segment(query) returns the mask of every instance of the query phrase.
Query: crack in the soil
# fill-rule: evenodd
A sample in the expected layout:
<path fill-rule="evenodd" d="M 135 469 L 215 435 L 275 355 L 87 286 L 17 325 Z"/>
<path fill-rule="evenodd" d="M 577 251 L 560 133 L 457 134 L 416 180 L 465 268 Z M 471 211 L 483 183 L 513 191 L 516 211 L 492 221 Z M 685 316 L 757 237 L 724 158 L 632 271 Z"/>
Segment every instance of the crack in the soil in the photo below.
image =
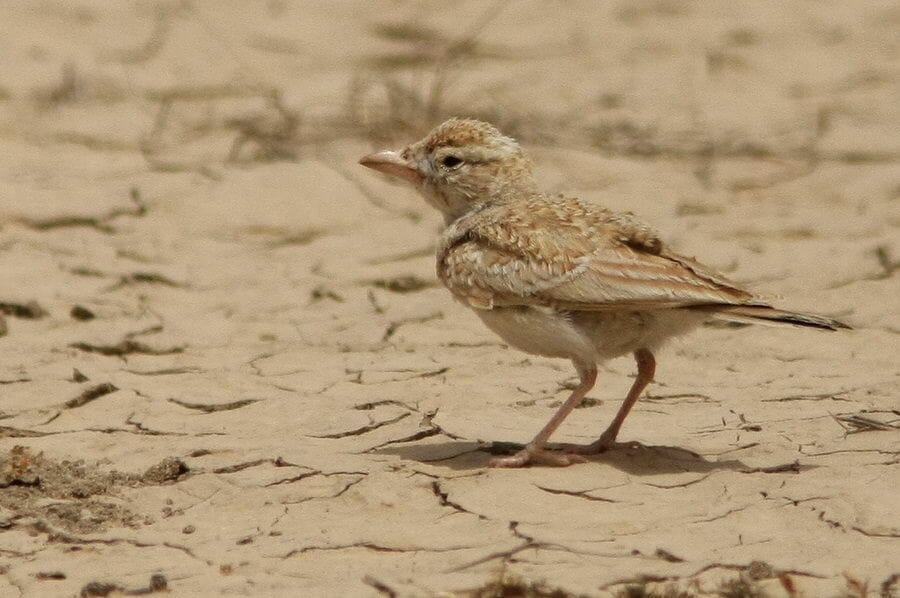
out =
<path fill-rule="evenodd" d="M 760 467 L 737 470 L 740 473 L 746 474 L 759 473 L 764 473 L 768 474 L 775 473 L 784 473 L 788 472 L 795 473 L 799 473 L 803 471 L 815 468 L 817 466 L 809 465 L 800 465 L 799 461 L 795 460 L 794 462 L 764 467 Z"/>
<path fill-rule="evenodd" d="M 430 427 L 437 430 L 441 434 L 453 440 L 464 440 L 464 438 L 449 432 L 434 422 L 434 418 L 438 415 L 438 409 L 433 410 L 435 411 L 428 412 L 423 415 L 423 423 L 426 423 Z"/>
<path fill-rule="evenodd" d="M 365 479 L 368 474 L 362 474 L 359 478 L 349 481 L 343 488 L 333 495 L 325 498 L 337 498 L 341 496 L 347 492 L 353 487 L 360 483 Z"/>
<path fill-rule="evenodd" d="M 854 526 L 849 528 L 868 537 L 895 538 L 900 538 L 900 531 L 886 532 L 876 532 L 864 529 L 857 526 Z"/>
<path fill-rule="evenodd" d="M 83 342 L 71 343 L 69 347 L 88 353 L 97 353 L 106 356 L 124 356 L 134 354 L 140 354 L 158 356 L 177 354 L 183 353 L 186 347 L 178 346 L 160 349 L 154 348 L 144 343 L 129 339 L 125 339 L 116 344 L 108 345 Z"/>
<path fill-rule="evenodd" d="M 64 402 L 64 407 L 68 409 L 72 409 L 80 407 L 103 396 L 113 393 L 119 390 L 115 385 L 107 382 L 90 387 L 75 397 Z"/>
<path fill-rule="evenodd" d="M 363 583 L 371 587 L 381 594 L 386 596 L 389 598 L 395 598 L 398 596 L 397 592 L 385 583 L 368 574 L 363 577 Z"/>
<path fill-rule="evenodd" d="M 104 215 L 98 216 L 61 216 L 45 218 L 39 218 L 19 217 L 16 222 L 28 228 L 39 231 L 46 231 L 60 228 L 81 227 L 92 228 L 105 234 L 112 234 L 117 231 L 109 222 L 121 216 L 143 217 L 148 210 L 142 199 L 138 188 L 133 187 L 130 191 L 129 197 L 134 206 L 114 208 Z"/>
<path fill-rule="evenodd" d="M 0 426 L 0 438 L 23 438 L 42 437 L 55 433 L 47 432 L 41 432 L 32 430 L 22 429 L 6 426 Z"/>
<path fill-rule="evenodd" d="M 416 441 L 433 436 L 439 435 L 444 432 L 440 429 L 438 427 L 421 430 L 404 437 L 388 441 L 365 450 L 363 453 L 369 453 L 390 445 Z"/>
<path fill-rule="evenodd" d="M 684 400 L 671 402 L 671 404 L 679 404 L 710 403 L 720 403 L 720 402 L 707 395 L 699 393 L 674 393 L 672 394 L 648 394 L 643 397 L 644 401 L 658 402 L 669 401 L 673 399 L 688 399 L 692 398 L 701 399 L 698 401 L 690 401 Z"/>
<path fill-rule="evenodd" d="M 781 402 L 804 401 L 818 401 L 829 400 L 849 402 L 853 402 L 853 400 L 842 396 L 859 389 L 854 388 L 835 392 L 830 392 L 810 394 L 793 395 L 770 399 L 761 399 L 760 402 Z"/>
<path fill-rule="evenodd" d="M 211 473 L 220 474 L 230 474 L 261 465 L 270 464 L 276 467 L 291 467 L 308 470 L 299 474 L 264 484 L 263 487 L 270 487 L 293 483 L 315 476 L 329 477 L 336 476 L 358 476 L 358 478 L 350 481 L 336 493 L 326 498 L 338 498 L 350 488 L 364 479 L 368 474 L 361 471 L 323 471 L 287 462 L 280 457 L 274 458 L 258 459 L 213 469 Z M 202 473 L 202 470 L 194 469 L 194 473 Z M 298 504 L 294 502 L 285 502 L 284 504 Z M 326 497 L 310 497 L 313 499 Z M 298 502 L 304 502 L 308 499 Z"/>
<path fill-rule="evenodd" d="M 110 291 L 117 290 L 124 287 L 143 283 L 148 284 L 157 284 L 174 288 L 185 288 L 187 285 L 172 280 L 161 274 L 150 272 L 135 272 L 130 274 L 121 276 L 117 282 L 107 288 L 106 291 Z"/>
<path fill-rule="evenodd" d="M 399 276 L 362 280 L 358 283 L 362 285 L 370 285 L 380 289 L 400 294 L 413 293 L 426 289 L 437 287 L 437 281 L 423 279 L 414 274 L 408 274 Z"/>
<path fill-rule="evenodd" d="M 519 522 L 513 520 L 508 523 L 508 528 L 512 533 L 516 537 L 525 541 L 533 544 L 536 542 L 533 536 L 528 535 L 518 529 Z"/>
<path fill-rule="evenodd" d="M 718 452 L 710 453 L 704 453 L 703 455 L 704 457 L 709 456 L 717 457 L 728 454 L 755 447 L 761 444 L 758 442 L 754 442 L 736 446 L 735 447 Z M 711 431 L 709 433 L 729 431 L 725 429 L 719 429 Z M 702 431 L 698 433 L 702 433 Z"/>
<path fill-rule="evenodd" d="M 455 440 L 459 440 L 463 438 L 446 431 L 433 421 L 439 411 L 436 409 L 433 411 L 422 414 L 423 418 L 420 425 L 427 425 L 428 427 L 407 436 L 397 439 L 393 439 L 367 449 L 362 453 L 369 453 L 390 445 L 411 442 L 437 435 L 443 435 Z M 361 410 L 369 410 L 381 405 L 393 405 L 410 410 L 405 414 L 410 416 L 411 412 L 421 413 L 418 407 L 418 403 L 414 406 L 396 400 L 388 399 L 369 403 L 365 403 L 354 406 L 354 409 Z M 443 458 L 434 461 L 444 460 Z"/>
<path fill-rule="evenodd" d="M 814 496 L 801 499 L 795 499 L 788 496 L 771 496 L 766 492 L 760 492 L 761 496 L 766 500 L 781 500 L 788 501 L 781 506 L 798 506 L 803 503 L 818 500 L 832 500 L 833 497 L 821 495 L 822 496 Z"/>
<path fill-rule="evenodd" d="M 680 563 L 687 561 L 683 558 L 675 555 L 669 551 L 662 548 L 657 548 L 654 553 L 654 556 L 665 561 L 675 563 Z"/>
<path fill-rule="evenodd" d="M 537 540 L 533 537 L 522 532 L 518 529 L 519 521 L 510 521 L 508 528 L 516 538 L 521 539 L 522 543 L 508 550 L 492 552 L 485 556 L 450 569 L 445 572 L 449 573 L 458 572 L 498 559 L 502 559 L 504 565 L 512 561 L 516 554 L 529 549 L 555 551 L 579 555 L 590 555 L 597 556 L 598 553 L 587 552 L 575 550 L 560 544 L 545 542 Z M 613 557 L 619 557 L 624 555 L 603 554 L 602 556 Z"/>
<path fill-rule="evenodd" d="M 136 375 L 145 376 L 157 376 L 176 375 L 192 373 L 201 373 L 205 371 L 202 368 L 190 366 L 184 366 L 186 367 L 166 368 L 155 370 L 142 371 L 138 370 L 126 369 L 120 371 Z"/>
<path fill-rule="evenodd" d="M 66 430 L 46 433 L 48 435 L 72 434 L 84 432 L 92 432 L 106 434 L 122 433 L 131 434 L 157 436 L 188 436 L 188 433 L 170 432 L 161 431 L 144 428 L 139 424 L 132 424 L 135 429 L 117 428 L 110 427 L 104 428 L 90 428 L 70 430 Z M 201 435 L 225 435 L 221 433 L 205 433 Z M 193 434 L 196 436 L 199 434 Z"/>
<path fill-rule="evenodd" d="M 407 411 L 391 419 L 374 422 L 351 430 L 324 435 L 310 435 L 311 438 L 326 439 L 338 439 L 353 436 L 359 436 L 378 429 L 382 427 L 396 423 L 410 416 L 410 412 Z"/>
<path fill-rule="evenodd" d="M 591 495 L 586 493 L 593 491 L 592 490 L 578 491 L 574 491 L 550 488 L 535 484 L 535 487 L 542 491 L 552 494 L 569 496 L 591 501 L 610 503 L 618 503 L 622 501 L 619 501 Z"/>
<path fill-rule="evenodd" d="M 159 543 L 144 542 L 128 538 L 85 538 L 53 528 L 43 521 L 36 521 L 28 525 L 27 529 L 37 533 L 46 533 L 48 542 L 56 542 L 68 544 L 89 545 L 93 544 L 108 545 L 112 546 L 122 544 L 127 544 L 139 548 L 156 547 L 163 546 L 183 553 L 194 559 L 212 566 L 213 562 L 199 557 L 188 547 L 167 541 Z"/>
<path fill-rule="evenodd" d="M 419 412 L 418 405 L 414 406 L 408 404 L 404 402 L 393 399 L 385 399 L 376 401 L 358 404 L 353 406 L 353 409 L 358 410 L 371 410 L 378 406 L 389 405 L 400 407 L 412 411 Z"/>
<path fill-rule="evenodd" d="M 371 542 L 358 542 L 358 543 L 330 546 L 308 546 L 292 550 L 280 557 L 282 560 L 290 558 L 299 554 L 315 551 L 327 551 L 344 550 L 358 548 L 362 548 L 376 552 L 389 553 L 417 553 L 421 552 L 436 553 L 450 552 L 470 549 L 473 547 L 468 546 L 464 546 L 440 548 L 425 548 L 417 547 L 413 548 L 388 546 Z"/>
<path fill-rule="evenodd" d="M 436 312 L 423 316 L 406 318 L 390 322 L 386 328 L 381 340 L 383 343 L 391 339 L 401 327 L 410 324 L 419 324 L 434 320 L 443 318 L 443 312 Z"/>
<path fill-rule="evenodd" d="M 425 378 L 434 377 L 446 373 L 451 368 L 447 367 L 443 367 L 432 370 L 423 371 L 412 369 L 407 369 L 389 370 L 392 372 L 403 373 L 408 372 L 412 374 L 405 377 L 400 377 L 370 382 L 362 382 L 362 375 L 366 370 L 347 369 L 345 373 L 354 375 L 349 381 L 356 384 L 367 385 L 376 385 L 403 382 L 419 378 Z"/>
<path fill-rule="evenodd" d="M 30 382 L 33 380 L 29 378 L 18 378 L 16 379 L 0 379 L 0 385 L 5 385 L 21 383 Z"/>
<path fill-rule="evenodd" d="M 656 488 L 663 489 L 667 489 L 684 488 L 701 482 L 712 476 L 715 472 L 709 472 L 697 478 L 685 482 L 668 485 L 660 484 L 656 484 L 648 482 L 641 482 L 642 484 Z"/>
<path fill-rule="evenodd" d="M 280 457 L 273 458 L 265 458 L 248 461 L 226 466 L 219 467 L 212 470 L 212 473 L 219 474 L 226 474 L 238 472 L 250 468 L 265 464 L 270 464 L 276 467 L 295 467 L 302 468 L 303 466 L 293 464 L 285 461 Z"/>
<path fill-rule="evenodd" d="M 525 550 L 533 548 L 550 548 L 551 545 L 538 542 L 532 537 L 525 534 L 518 530 L 519 521 L 509 521 L 508 528 L 516 538 L 523 540 L 522 543 L 517 546 L 507 550 L 493 552 L 473 561 L 468 562 L 448 570 L 448 574 L 458 572 L 498 559 L 502 559 L 504 565 L 512 560 L 515 555 Z"/>
<path fill-rule="evenodd" d="M 338 497 L 369 474 L 365 472 L 355 471 L 341 471 L 325 472 L 318 470 L 312 470 L 301 474 L 279 480 L 263 485 L 266 487 L 281 485 L 301 481 L 310 477 L 319 476 L 325 477 L 340 476 L 360 476 L 360 478 L 351 482 L 335 495 L 330 498 Z M 296 466 L 299 467 L 306 467 L 304 466 Z"/>
<path fill-rule="evenodd" d="M 307 497 L 297 500 L 280 502 L 280 504 L 284 506 L 302 504 L 308 502 L 319 500 L 331 500 L 340 497 L 347 492 L 353 487 L 365 480 L 368 474 L 360 473 L 359 477 L 346 483 L 340 490 L 333 494 L 322 496 L 313 496 Z M 322 474 L 325 475 L 333 475 L 331 474 Z M 337 472 L 334 475 L 341 473 Z"/>
<path fill-rule="evenodd" d="M 706 523 L 715 521 L 723 519 L 728 517 L 733 514 L 743 511 L 754 505 L 749 504 L 729 509 L 723 513 L 708 518 L 700 519 L 696 519 L 692 520 L 692 523 Z"/>
<path fill-rule="evenodd" d="M 444 490 L 441 485 L 439 480 L 433 480 L 431 484 L 431 489 L 433 493 L 438 499 L 441 506 L 447 507 L 452 509 L 458 513 L 463 513 L 477 516 L 481 520 L 487 520 L 488 518 L 484 515 L 470 511 L 454 501 L 448 500 L 449 492 Z"/>
<path fill-rule="evenodd" d="M 312 470 L 300 474 L 265 484 L 264 487 L 269 487 L 293 483 L 312 477 L 319 475 L 324 475 L 320 470 Z"/>
<path fill-rule="evenodd" d="M 0 301 L 0 314 L 23 319 L 39 319 L 48 315 L 48 312 L 35 301 L 30 301 L 26 303 L 11 302 L 5 301 Z"/>
<path fill-rule="evenodd" d="M 254 370 L 254 374 L 261 377 L 267 377 L 265 375 L 257 364 L 257 362 L 262 360 L 267 359 L 276 355 L 276 353 L 272 352 L 268 352 L 255 356 L 246 363 Z"/>
<path fill-rule="evenodd" d="M 508 550 L 492 552 L 480 558 L 452 568 L 446 571 L 448 573 L 456 573 L 498 559 L 502 559 L 504 563 L 508 563 L 515 555 L 527 549 L 541 547 L 530 542 L 526 541 L 518 546 Z"/>
<path fill-rule="evenodd" d="M 900 531 L 880 532 L 875 532 L 864 529 L 858 526 L 847 526 L 837 520 L 826 517 L 825 510 L 819 510 L 817 519 L 825 523 L 832 528 L 841 530 L 842 532 L 853 531 L 867 537 L 884 538 L 900 538 Z M 813 511 L 816 511 L 813 506 Z"/>
<path fill-rule="evenodd" d="M 92 427 L 77 429 L 62 430 L 43 432 L 25 429 L 21 429 L 5 426 L 0 426 L 0 438 L 26 438 L 75 434 L 87 432 L 93 433 L 108 434 L 120 433 L 157 436 L 187 436 L 191 434 L 183 432 L 169 432 L 150 429 L 138 422 L 130 421 L 130 415 L 127 424 L 134 426 L 134 429 L 110 427 L 100 428 Z M 202 432 L 193 434 L 193 436 L 222 436 L 227 434 L 220 432 Z"/>
<path fill-rule="evenodd" d="M 208 404 L 202 403 L 193 403 L 173 398 L 169 398 L 167 401 L 189 409 L 201 411 L 206 414 L 223 411 L 228 411 L 244 407 L 260 401 L 260 399 L 243 399 L 227 403 L 212 403 Z"/>
<path fill-rule="evenodd" d="M 135 414 L 133 413 L 126 418 L 125 423 L 134 427 L 137 433 L 149 435 L 168 436 L 185 436 L 189 433 L 170 432 L 156 430 L 145 427 L 142 423 L 133 420 Z M 222 433 L 209 433 L 207 434 L 221 435 L 225 435 Z"/>
<path fill-rule="evenodd" d="M 815 453 L 803 453 L 805 456 L 812 457 L 828 456 L 837 454 L 850 453 L 874 453 L 891 456 L 900 456 L 900 451 L 894 451 L 879 449 L 838 449 L 840 450 L 826 451 Z M 802 453 L 804 447 L 800 446 L 800 450 Z"/>

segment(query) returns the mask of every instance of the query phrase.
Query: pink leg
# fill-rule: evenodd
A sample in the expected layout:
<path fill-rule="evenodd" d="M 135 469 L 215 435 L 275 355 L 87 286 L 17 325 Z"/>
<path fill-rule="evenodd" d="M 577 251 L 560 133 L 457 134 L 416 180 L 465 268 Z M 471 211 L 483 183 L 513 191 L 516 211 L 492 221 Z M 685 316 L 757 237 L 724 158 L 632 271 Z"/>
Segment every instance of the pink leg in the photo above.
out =
<path fill-rule="evenodd" d="M 625 400 L 614 419 L 598 440 L 585 447 L 583 452 L 602 452 L 616 445 L 616 439 L 621 427 L 632 408 L 646 387 L 654 378 L 656 361 L 652 353 L 646 349 L 639 349 L 634 355 L 638 368 L 637 376 Z"/>
<path fill-rule="evenodd" d="M 594 386 L 597 375 L 597 370 L 594 364 L 587 366 L 575 362 L 580 378 L 580 383 L 546 425 L 524 449 L 512 456 L 495 458 L 490 461 L 490 465 L 494 467 L 520 467 L 530 463 L 559 466 L 566 466 L 576 462 L 585 462 L 584 458 L 574 454 L 548 451 L 544 448 L 548 440 L 553 433 L 590 390 Z"/>

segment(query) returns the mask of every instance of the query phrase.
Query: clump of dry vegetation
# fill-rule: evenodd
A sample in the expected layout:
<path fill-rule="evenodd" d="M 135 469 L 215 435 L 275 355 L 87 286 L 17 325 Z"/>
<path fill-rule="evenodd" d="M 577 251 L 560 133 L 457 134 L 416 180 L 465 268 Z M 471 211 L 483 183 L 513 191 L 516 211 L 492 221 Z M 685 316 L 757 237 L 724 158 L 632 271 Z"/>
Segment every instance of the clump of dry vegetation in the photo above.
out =
<path fill-rule="evenodd" d="M 581 598 L 582 595 L 572 593 L 560 588 L 553 588 L 542 582 L 530 581 L 511 573 L 504 568 L 501 572 L 483 586 L 472 590 L 456 593 L 456 598 Z"/>
<path fill-rule="evenodd" d="M 115 471 L 106 472 L 81 460 L 69 461 L 56 461 L 22 446 L 16 446 L 0 457 L 0 511 L 8 515 L 0 524 L 7 527 L 21 524 L 39 531 L 54 533 L 58 530 L 80 534 L 101 531 L 113 526 L 134 526 L 139 524 L 142 518 L 124 507 L 114 497 L 115 488 L 120 486 L 157 485 L 176 480 L 187 472 L 186 466 L 176 458 L 165 459 L 142 474 L 127 474 Z"/>
<path fill-rule="evenodd" d="M 473 105 L 471 97 L 463 98 L 453 97 L 452 88 L 463 70 L 479 60 L 511 57 L 512 51 L 481 41 L 480 37 L 485 28 L 499 16 L 508 2 L 501 0 L 489 6 L 484 13 L 458 36 L 449 36 L 437 30 L 415 23 L 384 23 L 373 26 L 373 33 L 381 39 L 393 42 L 398 46 L 397 50 L 372 56 L 367 62 L 368 72 L 357 76 L 350 85 L 346 109 L 346 122 L 355 135 L 360 135 L 379 143 L 422 136 L 435 125 L 452 116 L 468 116 L 492 122 L 516 137 L 528 136 L 523 129 L 524 118 L 494 107 Z"/>

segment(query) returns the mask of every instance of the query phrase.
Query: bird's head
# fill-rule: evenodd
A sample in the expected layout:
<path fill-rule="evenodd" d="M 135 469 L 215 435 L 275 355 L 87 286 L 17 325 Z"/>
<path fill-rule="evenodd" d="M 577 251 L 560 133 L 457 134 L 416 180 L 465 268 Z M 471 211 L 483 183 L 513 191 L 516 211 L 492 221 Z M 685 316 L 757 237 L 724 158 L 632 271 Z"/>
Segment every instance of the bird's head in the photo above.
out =
<path fill-rule="evenodd" d="M 517 141 L 503 135 L 492 125 L 476 120 L 452 118 L 439 125 L 423 139 L 399 151 L 381 151 L 366 156 L 360 160 L 360 164 L 407 181 L 420 191 L 428 202 L 443 213 L 447 222 L 455 220 L 476 205 L 501 201 L 516 194 L 531 193 L 534 189 L 530 161 L 525 158 Z"/>

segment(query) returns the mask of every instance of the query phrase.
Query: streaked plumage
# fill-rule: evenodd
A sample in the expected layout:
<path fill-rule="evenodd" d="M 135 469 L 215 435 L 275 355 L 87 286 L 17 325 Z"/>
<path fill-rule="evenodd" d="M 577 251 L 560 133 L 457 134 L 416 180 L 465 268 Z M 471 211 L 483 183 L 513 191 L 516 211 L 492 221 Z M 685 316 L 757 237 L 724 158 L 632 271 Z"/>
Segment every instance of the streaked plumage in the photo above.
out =
<path fill-rule="evenodd" d="M 539 305 L 572 310 L 604 311 L 628 308 L 669 308 L 703 304 L 753 303 L 752 295 L 693 261 L 666 250 L 653 232 L 629 216 L 590 207 L 575 199 L 535 194 L 506 202 L 484 205 L 453 222 L 443 234 L 438 251 L 438 276 L 456 297 L 476 308 L 512 305 Z"/>
<path fill-rule="evenodd" d="M 543 446 L 558 425 L 594 384 L 597 362 L 633 352 L 639 365 L 638 377 L 614 421 L 598 441 L 582 449 L 584 453 L 610 448 L 629 410 L 654 374 L 653 351 L 667 339 L 688 331 L 710 317 L 789 324 L 833 330 L 847 326 L 830 318 L 775 310 L 756 295 L 692 259 L 671 251 L 651 229 L 628 213 L 617 213 L 562 196 L 548 196 L 537 191 L 529 163 L 517 143 L 486 123 L 453 118 L 401 152 L 380 152 L 362 159 L 362 164 L 412 182 L 431 205 L 443 212 L 446 223 L 437 252 L 437 275 L 458 301 L 472 308 L 487 326 L 512 346 L 533 354 L 572 359 L 582 381 L 552 420 L 521 453 L 493 460 L 494 466 L 518 466 L 533 462 L 562 465 L 581 460 L 576 454 L 547 452 Z"/>

